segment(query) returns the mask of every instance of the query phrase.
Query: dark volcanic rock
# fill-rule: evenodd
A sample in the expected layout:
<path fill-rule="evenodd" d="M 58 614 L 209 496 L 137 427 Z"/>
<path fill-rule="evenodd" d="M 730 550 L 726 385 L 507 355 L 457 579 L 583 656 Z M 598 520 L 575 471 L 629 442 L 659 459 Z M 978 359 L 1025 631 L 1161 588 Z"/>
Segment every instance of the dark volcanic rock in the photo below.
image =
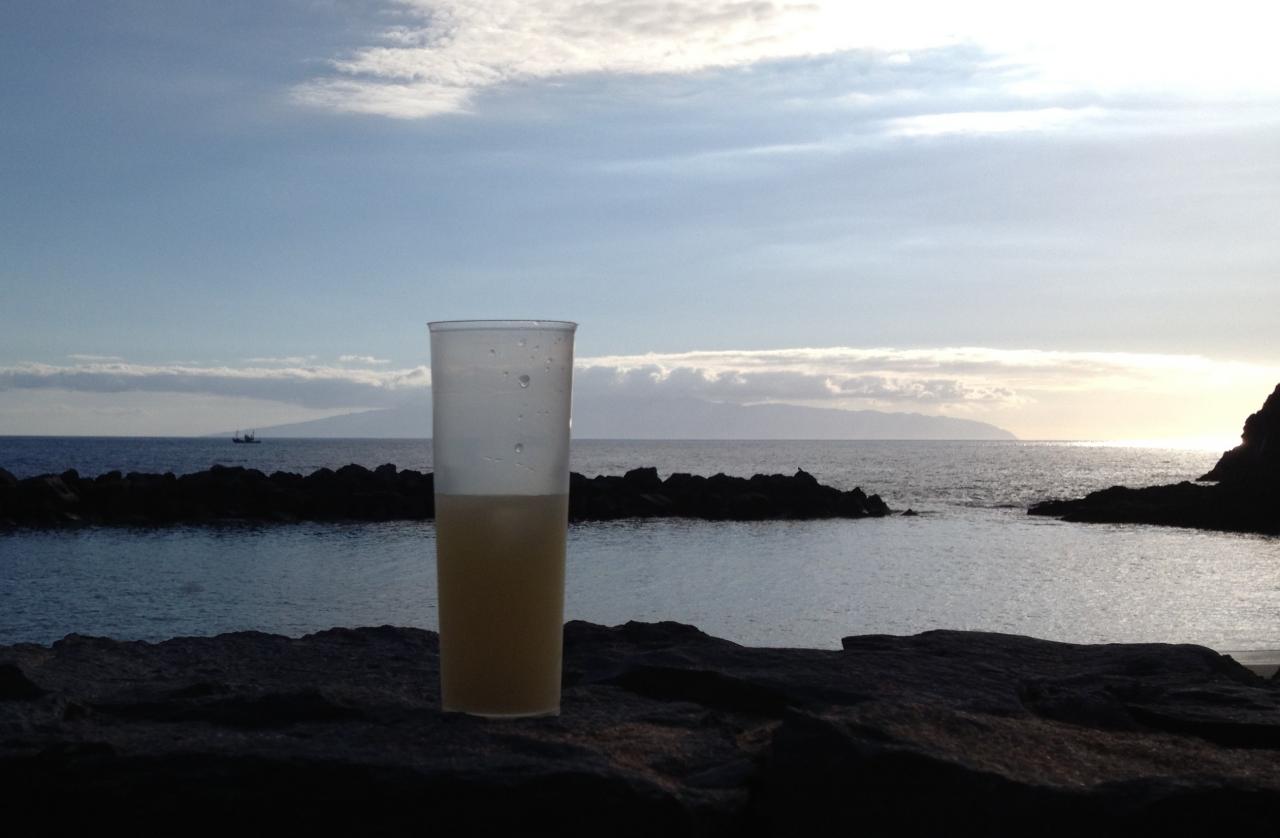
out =
<path fill-rule="evenodd" d="M 0 701 L 9 700 L 25 700 L 38 698 L 45 692 L 29 680 L 18 666 L 12 663 L 2 663 L 0 667 Z"/>
<path fill-rule="evenodd" d="M 1095 523 L 1135 523 L 1193 527 L 1206 529 L 1280 535 L 1280 493 L 1235 486 L 1207 486 L 1184 482 L 1173 485 L 1139 488 L 1114 487 L 1089 494 L 1084 499 L 1042 502 L 1029 508 L 1029 514 L 1062 517 L 1065 521 Z"/>
<path fill-rule="evenodd" d="M 888 515 L 889 507 L 876 495 L 869 497 L 859 488 L 845 492 L 819 484 L 813 476 L 799 469 L 794 475 L 756 475 L 748 479 L 720 474 L 708 477 L 677 473 L 662 481 L 653 467 L 631 470 L 622 476 L 599 476 L 589 479 L 578 474 L 571 475 L 570 494 L 570 519 L 575 520 L 603 520 L 638 517 L 685 517 L 718 520 L 750 520 L 800 518 L 847 518 L 878 517 Z"/>
<path fill-rule="evenodd" d="M 0 779 L 7 824 L 37 823 L 45 833 L 128 824 L 143 831 L 350 830 L 365 834 L 420 834 L 448 824 L 462 834 L 645 835 L 982 834 L 987 835 L 1270 834 L 1280 799 L 1280 687 L 1201 647 L 1154 645 L 1077 646 L 1003 635 L 938 631 L 910 637 L 846 637 L 843 651 L 746 648 L 671 622 L 605 627 L 576 622 L 567 625 L 563 716 L 502 722 L 439 713 L 437 638 L 432 632 L 401 628 L 336 629 L 297 639 L 248 632 L 147 645 L 72 635 L 50 647 L 23 645 L 0 649 L 25 684 L 21 700 L 0 701 Z"/>
<path fill-rule="evenodd" d="M 429 519 L 434 515 L 433 476 L 385 464 L 372 471 L 355 464 L 335 470 L 322 468 L 307 476 L 278 472 L 268 476 L 258 470 L 214 465 L 209 470 L 181 476 L 110 472 L 89 480 L 72 471 L 15 481 L 7 472 L 0 473 L 0 525 L 51 526 L 82 523 L 139 525 L 236 520 L 268 521 Z M 887 515 L 890 509 L 878 495 L 866 496 L 860 488 L 845 492 L 821 485 L 803 470 L 792 476 L 760 475 L 747 479 L 720 474 L 709 478 L 678 474 L 661 481 L 656 468 L 639 468 L 620 476 L 587 477 L 571 474 L 570 520 L 591 520 L 667 516 L 743 520 L 791 518 L 876 517 Z"/>
<path fill-rule="evenodd" d="M 1138 523 L 1168 525 L 1275 535 L 1280 533 L 1280 384 L 1260 409 L 1246 420 L 1240 446 L 1225 453 L 1214 468 L 1199 480 L 1219 481 L 1218 485 L 1208 486 L 1185 482 L 1174 485 L 1139 488 L 1114 487 L 1089 494 L 1084 499 L 1047 501 L 1031 506 L 1029 514 L 1063 517 L 1066 521 L 1100 523 Z"/>
<path fill-rule="evenodd" d="M 1247 418 L 1242 431 L 1241 444 L 1232 450 L 1225 452 L 1211 471 L 1199 479 L 1209 481 L 1218 481 L 1224 484 L 1248 484 L 1260 487 L 1280 488 L 1280 383 L 1266 400 L 1260 410 Z"/>

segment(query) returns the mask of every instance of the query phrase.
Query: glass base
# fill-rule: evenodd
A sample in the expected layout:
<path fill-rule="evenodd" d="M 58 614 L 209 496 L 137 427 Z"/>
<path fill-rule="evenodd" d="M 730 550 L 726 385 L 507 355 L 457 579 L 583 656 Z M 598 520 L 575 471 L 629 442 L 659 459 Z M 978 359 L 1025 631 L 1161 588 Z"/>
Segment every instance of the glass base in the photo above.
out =
<path fill-rule="evenodd" d="M 480 718 L 499 720 L 551 717 L 557 717 L 561 714 L 559 706 L 551 710 L 514 713 L 491 713 L 454 708 L 444 707 L 441 712 L 465 715 Z"/>

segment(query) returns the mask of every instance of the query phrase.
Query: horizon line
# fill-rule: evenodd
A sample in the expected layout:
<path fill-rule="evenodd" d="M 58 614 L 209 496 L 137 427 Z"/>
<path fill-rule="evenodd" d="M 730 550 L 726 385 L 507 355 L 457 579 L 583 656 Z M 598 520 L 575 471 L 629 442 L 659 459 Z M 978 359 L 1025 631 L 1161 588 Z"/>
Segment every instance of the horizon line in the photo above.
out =
<path fill-rule="evenodd" d="M 1143 448 L 1162 448 L 1184 450 L 1227 451 L 1241 444 L 1238 438 L 1229 441 L 1226 437 L 1108 438 L 1032 438 L 993 439 L 966 437 L 667 437 L 622 437 L 574 436 L 570 441 L 611 442 L 698 442 L 702 443 L 725 442 L 745 443 L 754 442 L 908 442 L 917 443 L 950 442 L 1013 444 L 1064 444 Z M 60 434 L 56 435 L 0 434 L 0 439 L 17 439 L 190 440 L 212 440 L 229 438 L 230 432 L 213 434 L 191 435 Z M 409 441 L 431 441 L 431 437 L 335 436 L 273 436 L 260 439 L 281 441 L 328 440 L 400 442 Z"/>

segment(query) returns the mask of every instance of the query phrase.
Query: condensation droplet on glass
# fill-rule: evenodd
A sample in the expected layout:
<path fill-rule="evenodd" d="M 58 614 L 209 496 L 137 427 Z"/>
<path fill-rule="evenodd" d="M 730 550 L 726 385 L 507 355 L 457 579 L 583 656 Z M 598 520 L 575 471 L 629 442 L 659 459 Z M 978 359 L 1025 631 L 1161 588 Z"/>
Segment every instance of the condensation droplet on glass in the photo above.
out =
<path fill-rule="evenodd" d="M 526 346 L 526 341 L 524 338 L 520 338 L 518 342 L 518 347 L 522 347 Z"/>
<path fill-rule="evenodd" d="M 523 452 L 524 447 L 522 443 L 516 443 L 514 447 L 514 451 L 518 454 Z"/>
<path fill-rule="evenodd" d="M 530 383 L 530 377 L 527 375 L 520 375 L 518 378 L 519 383 L 522 388 L 527 388 Z"/>
<path fill-rule="evenodd" d="M 509 375 L 509 371 L 504 369 L 502 373 L 504 377 L 510 376 Z"/>
<path fill-rule="evenodd" d="M 496 353 L 496 349 L 494 348 L 490 348 L 489 350 L 489 354 L 491 355 L 495 355 Z"/>
<path fill-rule="evenodd" d="M 520 413 L 517 417 L 518 421 L 522 421 L 524 417 L 524 413 Z"/>

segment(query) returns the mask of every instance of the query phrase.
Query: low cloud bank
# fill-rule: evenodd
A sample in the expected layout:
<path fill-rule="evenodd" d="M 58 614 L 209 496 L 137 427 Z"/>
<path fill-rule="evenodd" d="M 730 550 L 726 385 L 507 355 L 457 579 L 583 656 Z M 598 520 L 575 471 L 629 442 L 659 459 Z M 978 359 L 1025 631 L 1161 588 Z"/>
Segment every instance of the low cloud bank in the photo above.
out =
<path fill-rule="evenodd" d="M 699 400 L 738 405 L 780 404 L 909 412 L 977 419 L 1010 428 L 1020 435 L 1096 436 L 1108 417 L 1125 416 L 1126 434 L 1141 421 L 1151 426 L 1153 411 L 1189 417 L 1218 406 L 1225 412 L 1252 403 L 1280 379 L 1280 368 L 1187 355 L 1012 350 L 976 347 L 925 349 L 828 347 L 745 351 L 711 351 L 587 357 L 577 360 L 575 391 L 579 399 Z M 430 369 L 424 366 L 400 369 L 358 367 L 359 362 L 382 365 L 376 357 L 344 356 L 341 366 L 204 366 L 184 364 L 147 365 L 116 361 L 81 361 L 65 365 L 26 363 L 0 367 L 0 391 L 9 391 L 10 401 L 24 391 L 50 390 L 120 395 L 124 407 L 129 393 L 175 393 L 265 400 L 313 410 L 378 409 L 424 400 L 429 393 Z M 1072 421 L 1083 430 L 1072 434 Z"/>
<path fill-rule="evenodd" d="M 272 400 L 312 408 L 365 408 L 388 407 L 400 403 L 406 393 L 426 387 L 431 379 L 427 366 L 398 370 L 377 370 L 322 366 L 245 367 L 135 364 L 123 362 L 90 362 L 63 366 L 29 363 L 0 367 L 0 390 L 45 389 L 103 393 L 158 392 L 199 394 Z"/>

